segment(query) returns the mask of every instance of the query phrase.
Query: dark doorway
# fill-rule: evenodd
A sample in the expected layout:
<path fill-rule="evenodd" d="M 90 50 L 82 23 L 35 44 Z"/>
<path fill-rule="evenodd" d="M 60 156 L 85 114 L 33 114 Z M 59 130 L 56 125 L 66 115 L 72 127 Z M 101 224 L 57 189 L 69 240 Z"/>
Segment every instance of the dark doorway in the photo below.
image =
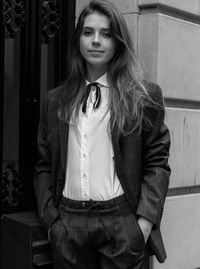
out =
<path fill-rule="evenodd" d="M 2 38 L 0 40 L 0 59 L 1 63 L 0 67 L 1 105 L 0 113 L 1 127 L 0 131 L 1 185 L 1 214 L 10 213 L 35 209 L 35 202 L 32 181 L 37 154 L 37 128 L 40 108 L 40 104 L 46 91 L 56 86 L 62 81 L 65 71 L 65 57 L 68 41 L 73 32 L 75 21 L 75 0 L 68 1 L 64 0 L 5 0 L 0 3 L 1 18 L 0 27 L 0 34 Z"/>

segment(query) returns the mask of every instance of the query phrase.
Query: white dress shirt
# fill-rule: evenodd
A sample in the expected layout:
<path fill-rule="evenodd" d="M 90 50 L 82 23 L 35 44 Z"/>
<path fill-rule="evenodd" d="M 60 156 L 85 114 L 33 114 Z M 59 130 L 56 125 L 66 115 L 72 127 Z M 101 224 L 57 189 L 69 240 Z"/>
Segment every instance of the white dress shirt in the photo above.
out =
<path fill-rule="evenodd" d="M 116 173 L 114 163 L 114 156 L 110 133 L 110 124 L 109 126 L 110 112 L 108 109 L 108 91 L 109 91 L 107 79 L 107 75 L 105 74 L 97 80 L 101 89 L 101 101 L 99 106 L 96 110 L 92 107 L 95 100 L 95 87 L 91 89 L 91 91 L 87 103 L 86 113 L 82 113 L 82 109 L 80 109 L 77 123 L 70 122 L 69 131 L 68 145 L 67 162 L 65 186 L 63 191 L 63 195 L 68 198 L 75 200 L 88 200 L 92 199 L 97 201 L 108 200 L 123 194 L 123 190 Z M 86 84 L 90 84 L 87 80 Z"/>

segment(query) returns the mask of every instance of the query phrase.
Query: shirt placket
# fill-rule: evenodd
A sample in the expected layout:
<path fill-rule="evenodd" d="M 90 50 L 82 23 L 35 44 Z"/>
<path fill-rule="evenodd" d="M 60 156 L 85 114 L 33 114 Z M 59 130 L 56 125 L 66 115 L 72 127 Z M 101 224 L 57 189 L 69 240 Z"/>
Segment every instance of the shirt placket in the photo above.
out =
<path fill-rule="evenodd" d="M 90 197 L 89 182 L 89 176 L 90 178 L 89 171 L 89 149 L 90 147 L 89 142 L 90 142 L 88 138 L 89 138 L 89 125 L 93 108 L 93 107 L 92 103 L 88 100 L 88 104 L 87 106 L 86 113 L 84 113 L 82 119 L 81 138 L 81 176 L 80 174 L 81 182 L 81 187 L 83 198 L 86 199 Z"/>

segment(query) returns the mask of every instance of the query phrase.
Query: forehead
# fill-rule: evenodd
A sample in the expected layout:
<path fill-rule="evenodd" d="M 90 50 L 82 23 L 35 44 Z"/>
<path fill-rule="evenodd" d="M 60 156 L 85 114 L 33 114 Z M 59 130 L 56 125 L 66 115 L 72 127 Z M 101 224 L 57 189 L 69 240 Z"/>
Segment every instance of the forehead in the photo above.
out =
<path fill-rule="evenodd" d="M 110 22 L 109 17 L 103 14 L 96 12 L 93 13 L 86 16 L 84 22 L 83 27 L 100 28 L 105 28 L 105 29 L 109 28 L 110 24 Z"/>

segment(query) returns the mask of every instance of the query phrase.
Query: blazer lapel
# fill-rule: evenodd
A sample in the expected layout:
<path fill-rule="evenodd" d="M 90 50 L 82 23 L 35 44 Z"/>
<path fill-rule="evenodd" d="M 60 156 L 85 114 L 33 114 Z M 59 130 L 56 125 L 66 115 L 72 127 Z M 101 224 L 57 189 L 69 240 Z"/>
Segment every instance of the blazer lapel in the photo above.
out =
<path fill-rule="evenodd" d="M 69 127 L 68 123 L 67 123 L 64 121 L 60 119 L 59 120 L 59 127 L 60 141 L 60 145 L 61 159 L 62 167 L 65 174 L 66 167 L 67 151 L 68 139 Z"/>
<path fill-rule="evenodd" d="M 117 130 L 114 126 L 114 128 L 111 132 L 112 141 L 114 154 L 115 166 L 116 172 L 119 179 L 121 185 L 124 191 L 126 197 L 130 205 L 134 212 L 136 211 L 136 207 L 135 207 L 137 203 L 136 201 L 136 197 L 132 194 L 130 188 L 129 189 L 129 184 L 127 179 L 126 174 L 124 162 L 121 152 L 120 143 L 120 139 L 122 139 L 123 138 L 117 135 Z M 134 145 L 129 145 L 132 146 Z"/>
<path fill-rule="evenodd" d="M 117 131 L 115 127 L 111 132 L 113 148 L 114 153 L 115 167 L 117 175 L 124 190 L 127 189 L 127 186 L 125 182 L 125 177 L 123 161 L 120 148 L 119 141 L 119 136 L 117 135 Z"/>
<path fill-rule="evenodd" d="M 111 128 L 111 127 L 113 120 L 113 116 L 112 118 L 113 113 L 111 113 L 110 125 L 111 131 L 111 135 L 113 148 L 114 154 L 115 166 L 116 172 L 119 178 L 122 174 L 122 178 L 124 174 L 123 167 L 121 152 L 119 142 L 119 136 L 117 131 L 117 127 L 115 124 L 114 128 Z"/>

